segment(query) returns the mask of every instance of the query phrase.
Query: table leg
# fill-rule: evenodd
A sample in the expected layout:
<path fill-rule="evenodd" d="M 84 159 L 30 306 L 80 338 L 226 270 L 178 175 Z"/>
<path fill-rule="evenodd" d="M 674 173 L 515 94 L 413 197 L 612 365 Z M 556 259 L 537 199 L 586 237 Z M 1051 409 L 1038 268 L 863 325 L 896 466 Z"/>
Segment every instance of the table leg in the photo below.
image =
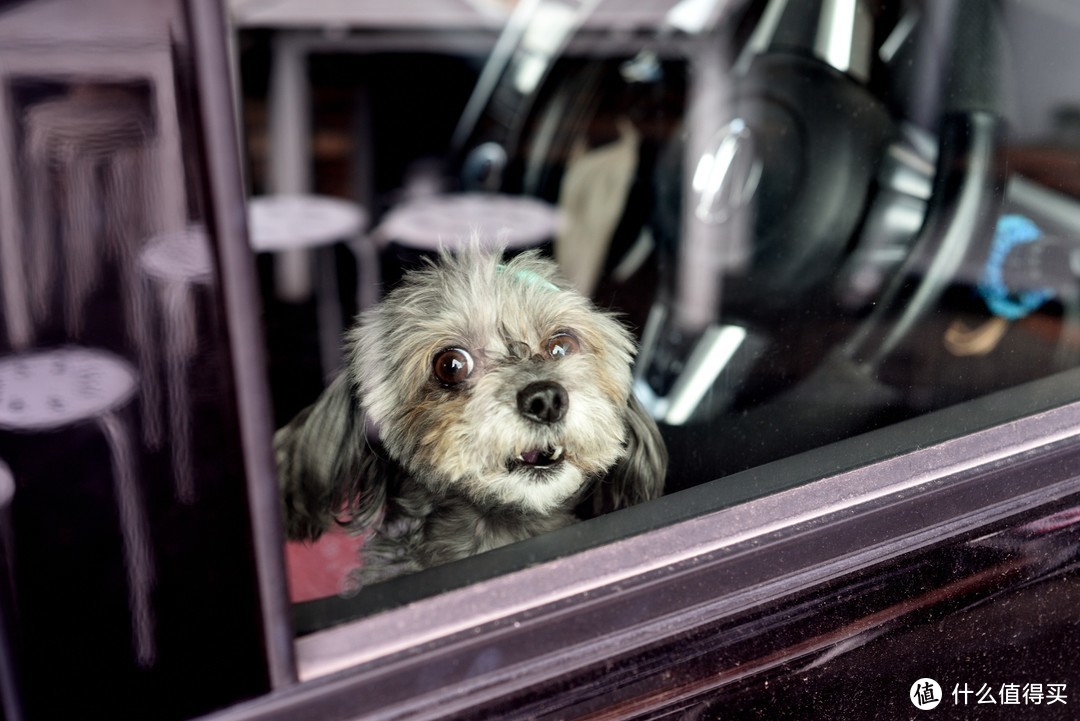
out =
<path fill-rule="evenodd" d="M 279 33 L 274 40 L 268 103 L 269 115 L 269 189 L 271 193 L 283 195 L 308 193 L 312 191 L 310 93 L 310 86 L 307 76 L 307 50 L 303 36 L 293 33 Z M 277 294 L 284 300 L 295 302 L 306 300 L 311 294 L 311 255 L 309 251 L 296 250 L 279 253 L 274 258 Z"/>
<path fill-rule="evenodd" d="M 128 578 L 129 601 L 132 618 L 135 651 L 138 664 L 143 667 L 150 667 L 156 658 L 155 625 L 151 596 L 155 575 L 150 545 L 150 536 L 141 492 L 136 475 L 134 451 L 129 431 L 115 413 L 107 413 L 99 418 L 98 422 L 108 442 L 111 454 L 115 493 L 121 526 L 126 570 Z"/>
<path fill-rule="evenodd" d="M 197 340 L 195 298 L 196 286 L 182 281 L 167 281 L 162 288 L 162 306 L 166 323 L 165 344 L 165 358 L 169 414 L 171 456 L 176 496 L 182 503 L 189 504 L 195 501 L 194 469 L 191 448 L 192 443 L 190 398 L 187 375 L 189 361 L 196 354 Z"/>
<path fill-rule="evenodd" d="M 358 313 L 364 311 L 374 306 L 378 301 L 380 293 L 381 276 L 379 239 L 376 234 L 362 235 L 350 243 L 350 247 L 358 261 L 356 304 Z"/>
<path fill-rule="evenodd" d="M 321 361 L 325 380 L 327 384 L 336 376 L 343 366 L 342 349 L 343 322 L 335 259 L 335 246 L 331 245 L 318 251 L 315 258 L 318 275 L 316 279 L 316 295 L 317 317 Z"/>

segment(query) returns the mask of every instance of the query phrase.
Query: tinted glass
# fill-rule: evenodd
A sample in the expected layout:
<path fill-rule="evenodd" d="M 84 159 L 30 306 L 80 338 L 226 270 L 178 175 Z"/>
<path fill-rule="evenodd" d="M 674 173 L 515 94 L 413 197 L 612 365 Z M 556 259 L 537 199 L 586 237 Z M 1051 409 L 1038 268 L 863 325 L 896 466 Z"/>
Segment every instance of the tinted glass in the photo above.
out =
<path fill-rule="evenodd" d="M 222 304 L 223 280 L 216 239 L 207 228 L 208 205 L 190 32 L 181 2 L 52 1 L 6 4 L 0 15 L 0 457 L 14 480 L 14 495 L 2 529 L 12 571 L 3 609 L 13 633 L 14 663 L 26 717 L 186 718 L 268 690 L 232 369 Z"/>
<path fill-rule="evenodd" d="M 915 0 L 582 3 L 546 1 L 511 3 L 427 3 L 422 12 L 377 3 L 242 5 L 237 11 L 251 183 L 255 194 L 315 192 L 348 200 L 363 210 L 367 231 L 350 230 L 337 252 L 333 306 L 343 305 L 345 318 L 385 297 L 431 246 L 457 242 L 472 230 L 513 247 L 536 247 L 557 261 L 568 285 L 621 316 L 639 346 L 632 379 L 635 396 L 658 427 L 669 454 L 667 494 L 1069 369 L 1078 360 L 1076 88 L 1046 65 L 1069 68 L 1080 16 L 1064 2 L 919 2 Z M 342 362 L 317 339 L 326 327 L 325 301 L 288 293 L 281 254 L 262 257 L 277 423 L 282 426 L 317 398 Z M 356 554 L 379 513 L 355 522 L 352 536 L 335 534 L 289 548 L 294 600 L 356 592 Z M 558 217 L 557 229 L 535 219 L 524 233 L 494 205 L 495 196 L 536 201 Z M 378 428 L 362 427 L 363 391 L 338 412 L 360 420 L 359 437 L 378 445 Z M 551 447 L 519 455 L 529 466 L 557 459 Z"/>

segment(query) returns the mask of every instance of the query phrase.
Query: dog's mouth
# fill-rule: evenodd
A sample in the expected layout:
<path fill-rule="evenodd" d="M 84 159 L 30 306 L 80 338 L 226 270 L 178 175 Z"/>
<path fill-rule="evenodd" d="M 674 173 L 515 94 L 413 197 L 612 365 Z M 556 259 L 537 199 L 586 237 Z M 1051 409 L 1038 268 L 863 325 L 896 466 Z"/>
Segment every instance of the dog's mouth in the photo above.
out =
<path fill-rule="evenodd" d="M 540 469 L 552 467 L 560 463 L 564 460 L 564 450 L 562 446 L 552 446 L 541 449 L 532 449 L 521 452 L 513 461 L 513 469 L 520 468 L 535 468 Z"/>

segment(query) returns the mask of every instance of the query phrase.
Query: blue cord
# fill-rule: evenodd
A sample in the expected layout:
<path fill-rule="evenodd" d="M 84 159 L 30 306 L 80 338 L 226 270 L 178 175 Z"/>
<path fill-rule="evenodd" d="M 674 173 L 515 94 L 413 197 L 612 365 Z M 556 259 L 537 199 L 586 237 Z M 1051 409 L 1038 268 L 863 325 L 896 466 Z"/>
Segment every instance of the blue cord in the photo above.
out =
<path fill-rule="evenodd" d="M 1021 290 L 1014 293 L 1006 286 L 1003 276 L 1004 263 L 1008 255 L 1015 247 L 1036 242 L 1043 238 L 1043 233 L 1033 221 L 1021 215 L 1004 215 L 998 221 L 990 253 L 985 265 L 977 290 L 993 314 L 1007 320 L 1014 321 L 1025 317 L 1055 296 L 1051 288 Z"/>

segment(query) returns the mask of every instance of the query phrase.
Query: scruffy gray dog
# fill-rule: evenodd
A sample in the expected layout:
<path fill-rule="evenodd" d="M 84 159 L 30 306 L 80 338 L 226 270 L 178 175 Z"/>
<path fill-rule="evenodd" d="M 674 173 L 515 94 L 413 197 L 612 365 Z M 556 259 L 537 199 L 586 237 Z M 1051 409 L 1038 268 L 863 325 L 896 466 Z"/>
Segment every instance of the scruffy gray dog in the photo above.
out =
<path fill-rule="evenodd" d="M 348 337 L 348 368 L 318 399 L 275 435 L 275 445 L 289 538 L 314 540 L 335 521 L 355 532 L 367 532 L 359 581 L 366 584 L 458 559 L 571 524 L 578 519 L 641 502 L 661 495 L 668 457 L 657 428 L 631 394 L 632 337 L 618 321 L 566 286 L 553 263 L 529 252 L 504 263 L 499 256 L 474 250 L 457 256 L 444 252 L 437 263 L 411 273 L 374 309 L 365 313 Z M 368 439 L 377 434 L 381 449 Z"/>

